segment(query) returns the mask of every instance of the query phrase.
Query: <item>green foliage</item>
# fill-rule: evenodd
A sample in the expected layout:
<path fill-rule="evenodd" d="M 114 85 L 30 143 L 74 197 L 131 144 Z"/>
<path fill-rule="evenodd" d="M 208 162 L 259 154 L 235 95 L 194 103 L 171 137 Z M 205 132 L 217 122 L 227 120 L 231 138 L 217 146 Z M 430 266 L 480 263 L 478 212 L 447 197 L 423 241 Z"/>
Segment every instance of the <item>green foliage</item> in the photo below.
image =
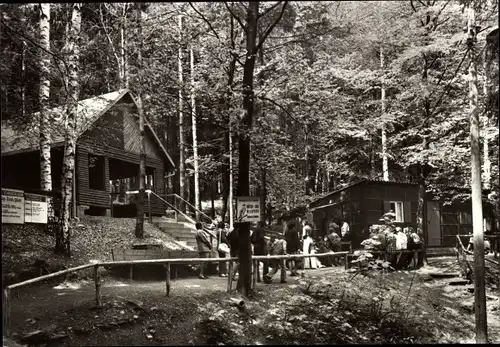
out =
<path fill-rule="evenodd" d="M 246 51 L 243 29 L 230 15 L 228 7 L 244 19 L 246 3 L 152 3 L 144 8 L 143 49 L 143 69 L 140 81 L 136 66 L 137 28 L 132 4 L 85 4 L 83 8 L 82 34 L 80 40 L 82 98 L 105 93 L 119 88 L 120 28 L 126 23 L 126 51 L 132 92 L 141 88 L 146 113 L 174 159 L 178 161 L 178 94 L 180 89 L 184 98 L 185 127 L 190 127 L 190 85 L 189 48 L 195 51 L 194 89 L 196 93 L 200 172 L 203 183 L 221 181 L 229 153 L 223 144 L 230 117 L 235 134 L 249 133 L 252 139 L 251 178 L 253 187 L 259 186 L 259 170 L 266 169 L 268 201 L 277 208 L 291 208 L 311 197 L 363 178 L 381 178 L 381 128 L 384 123 L 387 132 L 390 174 L 393 179 L 410 179 L 414 173 L 408 171 L 416 165 L 427 165 L 433 168 L 425 178 L 429 188 L 439 192 L 441 185 L 468 186 L 470 176 L 469 145 L 468 67 L 470 61 L 463 30 L 467 18 L 463 12 L 465 2 L 411 2 L 289 2 L 283 17 L 264 44 L 255 69 L 256 116 L 251 130 L 240 128 L 236 121 L 241 114 L 243 62 Z M 38 77 L 36 36 L 37 15 L 33 6 L 6 3 L 2 8 L 2 61 L 0 65 L 2 112 L 17 125 L 22 125 L 38 107 Z M 69 12 L 66 4 L 53 5 L 51 41 L 53 57 L 51 99 L 56 105 L 67 101 L 63 77 L 65 33 Z M 490 158 L 498 158 L 498 111 L 493 101 L 498 94 L 498 63 L 493 60 L 489 66 L 490 85 L 486 96 L 480 91 L 481 112 L 490 118 L 481 130 L 490 142 Z M 497 21 L 496 2 L 477 1 L 479 31 L 477 48 L 481 52 L 487 34 Z M 261 3 L 261 11 L 267 13 L 260 19 L 259 36 L 276 19 L 281 7 L 275 2 Z M 188 176 L 192 177 L 191 131 L 186 131 Z M 183 48 L 184 79 L 181 85 L 178 79 L 178 48 Z M 19 38 L 26 38 L 25 75 L 21 80 L 21 47 Z M 492 189 L 498 189 L 498 161 L 492 159 Z M 386 113 L 381 117 L 380 93 L 382 77 L 386 92 Z M 22 106 L 20 90 L 25 85 L 25 115 L 20 112 Z M 179 34 L 178 17 L 181 13 L 184 17 L 183 32 Z M 478 62 L 480 84 L 484 79 L 483 62 Z M 384 54 L 385 68 L 380 68 L 380 50 Z M 238 149 L 234 140 L 235 157 Z"/>

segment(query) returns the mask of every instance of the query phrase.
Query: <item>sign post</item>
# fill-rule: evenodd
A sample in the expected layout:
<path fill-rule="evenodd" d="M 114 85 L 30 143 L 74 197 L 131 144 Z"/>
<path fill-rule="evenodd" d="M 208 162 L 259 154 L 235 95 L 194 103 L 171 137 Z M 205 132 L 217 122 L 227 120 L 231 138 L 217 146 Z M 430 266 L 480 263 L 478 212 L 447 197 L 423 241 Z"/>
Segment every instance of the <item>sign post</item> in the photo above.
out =
<path fill-rule="evenodd" d="M 2 217 L 1 219 L 2 223 L 11 224 L 24 224 L 25 219 L 24 202 L 24 192 L 21 190 L 10 189 L 2 188 Z"/>

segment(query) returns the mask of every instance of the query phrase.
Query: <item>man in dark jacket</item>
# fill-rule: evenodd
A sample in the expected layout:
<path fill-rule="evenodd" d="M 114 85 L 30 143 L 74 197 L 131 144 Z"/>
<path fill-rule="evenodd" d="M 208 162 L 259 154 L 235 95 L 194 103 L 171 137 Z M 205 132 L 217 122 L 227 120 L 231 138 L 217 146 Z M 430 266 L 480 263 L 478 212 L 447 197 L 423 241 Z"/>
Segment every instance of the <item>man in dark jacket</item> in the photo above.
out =
<path fill-rule="evenodd" d="M 287 228 L 285 232 L 286 250 L 287 254 L 297 254 L 300 249 L 300 242 L 298 230 L 296 229 L 296 225 L 294 221 L 288 222 Z M 296 261 L 293 259 L 289 261 L 289 264 L 291 272 L 291 276 L 296 276 L 298 275 L 296 267 Z"/>
<path fill-rule="evenodd" d="M 251 242 L 254 246 L 254 255 L 267 255 L 267 246 L 265 238 L 264 223 L 259 221 L 256 228 L 253 232 L 251 238 Z M 262 261 L 263 265 L 263 277 L 269 272 L 269 266 L 266 260 Z M 261 282 L 261 280 L 259 268 L 257 268 L 257 282 Z M 260 262 L 257 263 L 260 264 Z"/>
<path fill-rule="evenodd" d="M 338 225 L 335 223 L 330 223 L 329 225 L 328 234 L 326 238 L 326 243 L 329 250 L 335 252 L 339 252 L 341 248 L 341 239 L 339 233 L 340 229 Z M 332 265 L 336 265 L 340 261 L 338 257 L 331 257 L 330 261 L 331 261 Z"/>
<path fill-rule="evenodd" d="M 212 245 L 206 232 L 204 231 L 201 223 L 197 221 L 196 226 L 197 233 L 195 237 L 197 242 L 198 253 L 200 258 L 210 258 L 210 254 L 212 250 Z M 199 279 L 205 279 L 209 278 L 204 275 L 207 263 L 201 263 L 200 268 Z"/>
<path fill-rule="evenodd" d="M 265 283 L 271 283 L 273 276 L 278 272 L 276 271 L 281 270 L 281 283 L 286 283 L 286 270 L 284 267 L 284 260 L 278 259 L 272 259 L 270 262 L 272 269 L 270 272 L 263 276 Z M 286 255 L 286 249 L 287 245 L 285 240 L 280 238 L 280 239 L 273 235 L 270 240 L 268 249 L 270 255 Z"/>

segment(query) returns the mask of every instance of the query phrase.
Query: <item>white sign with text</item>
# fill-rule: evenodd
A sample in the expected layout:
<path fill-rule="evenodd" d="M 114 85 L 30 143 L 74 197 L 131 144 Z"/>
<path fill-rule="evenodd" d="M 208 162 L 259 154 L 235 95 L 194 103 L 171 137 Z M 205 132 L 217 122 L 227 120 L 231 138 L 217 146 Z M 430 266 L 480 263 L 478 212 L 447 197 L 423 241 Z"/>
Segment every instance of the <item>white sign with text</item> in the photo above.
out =
<path fill-rule="evenodd" d="M 25 193 L 25 223 L 42 223 L 46 224 L 48 219 L 48 206 L 47 199 L 44 195 L 31 194 Z"/>
<path fill-rule="evenodd" d="M 260 197 L 236 197 L 236 222 L 258 222 L 260 219 Z"/>
<path fill-rule="evenodd" d="M 24 194 L 22 190 L 19 190 L 2 188 L 2 223 L 11 224 L 24 224 L 25 217 L 24 212 Z"/>

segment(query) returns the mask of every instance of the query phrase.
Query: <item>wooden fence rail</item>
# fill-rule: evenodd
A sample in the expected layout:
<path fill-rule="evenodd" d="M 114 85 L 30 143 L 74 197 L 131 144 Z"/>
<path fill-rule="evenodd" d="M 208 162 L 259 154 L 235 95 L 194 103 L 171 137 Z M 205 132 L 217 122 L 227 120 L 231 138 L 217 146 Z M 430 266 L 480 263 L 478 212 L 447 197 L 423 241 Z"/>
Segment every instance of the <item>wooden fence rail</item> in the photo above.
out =
<path fill-rule="evenodd" d="M 191 264 L 221 262 L 229 262 L 229 274 L 232 274 L 233 263 L 239 259 L 236 256 L 231 258 L 188 258 L 166 259 L 141 260 L 101 262 L 83 265 L 76 267 L 63 270 L 10 285 L 5 288 L 3 294 L 3 327 L 5 336 L 10 336 L 11 293 L 12 289 L 18 288 L 67 274 L 77 272 L 89 268 L 93 268 L 95 287 L 95 303 L 98 307 L 102 305 L 101 297 L 100 293 L 101 289 L 101 280 L 99 274 L 99 267 L 105 267 L 121 265 L 152 264 L 163 264 L 165 267 L 165 284 L 166 296 L 169 296 L 171 288 L 171 279 L 170 264 Z M 348 256 L 349 252 L 345 251 L 343 252 L 335 252 L 316 254 L 298 254 L 263 256 L 252 255 L 252 262 L 255 268 L 258 261 L 270 260 L 275 259 L 285 260 L 316 257 L 339 256 L 344 256 L 346 270 L 348 266 Z M 229 275 L 227 291 L 232 291 L 232 276 Z M 253 271 L 253 284 L 255 285 L 257 271 Z"/>

